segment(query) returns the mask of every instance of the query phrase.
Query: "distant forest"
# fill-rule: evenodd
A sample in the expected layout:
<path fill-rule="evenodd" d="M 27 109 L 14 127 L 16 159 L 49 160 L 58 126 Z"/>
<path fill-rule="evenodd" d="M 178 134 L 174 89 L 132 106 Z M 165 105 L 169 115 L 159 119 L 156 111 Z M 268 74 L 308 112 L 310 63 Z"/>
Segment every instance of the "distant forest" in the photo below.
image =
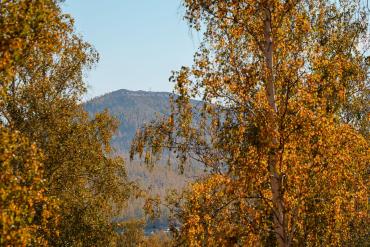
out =
<path fill-rule="evenodd" d="M 129 157 L 130 146 L 137 130 L 143 126 L 161 117 L 170 115 L 170 97 L 173 93 L 159 92 L 133 91 L 122 89 L 92 99 L 84 103 L 84 107 L 91 117 L 97 113 L 106 110 L 113 116 L 119 120 L 120 124 L 117 131 L 113 136 L 111 142 L 116 152 L 124 157 Z M 156 166 L 150 168 L 145 164 L 139 160 L 130 161 L 128 158 L 125 165 L 128 177 L 133 181 L 138 183 L 141 187 L 146 189 L 153 196 L 159 196 L 163 201 L 166 197 L 166 193 L 171 190 L 182 191 L 188 183 L 205 174 L 204 168 L 201 164 L 194 162 L 192 167 L 187 168 L 184 174 L 180 174 L 175 164 L 168 165 L 168 153 L 158 161 Z M 128 203 L 127 208 L 124 209 L 121 217 L 125 219 L 145 219 L 145 213 L 143 209 L 144 199 L 135 199 L 131 198 Z M 161 207 L 160 217 L 154 221 L 146 220 L 146 231 L 157 231 L 169 228 L 169 211 L 165 207 Z M 191 100 L 194 106 L 201 105 L 200 101 Z"/>

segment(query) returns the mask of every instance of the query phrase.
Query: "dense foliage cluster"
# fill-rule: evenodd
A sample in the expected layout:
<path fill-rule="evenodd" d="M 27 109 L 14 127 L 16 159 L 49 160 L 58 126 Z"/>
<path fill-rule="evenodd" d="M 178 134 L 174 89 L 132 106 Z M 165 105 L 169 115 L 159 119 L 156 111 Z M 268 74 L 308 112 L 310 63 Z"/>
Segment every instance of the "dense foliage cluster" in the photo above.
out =
<path fill-rule="evenodd" d="M 1 143 L 0 149 L 1 173 L 1 245 L 10 246 L 44 245 L 57 246 L 106 246 L 112 244 L 117 236 L 112 220 L 124 205 L 130 191 L 130 185 L 127 180 L 122 158 L 112 156 L 110 142 L 111 137 L 117 126 L 117 122 L 105 112 L 97 114 L 90 118 L 81 105 L 81 98 L 87 89 L 83 79 L 83 71 L 91 67 L 98 59 L 98 54 L 91 46 L 75 34 L 71 17 L 62 13 L 59 0 L 20 0 L 20 1 L 0 1 L 0 107 Z M 55 218 L 55 224 L 51 224 L 51 218 Z"/>
<path fill-rule="evenodd" d="M 58 208 L 55 199 L 48 196 L 43 177 L 43 169 L 42 165 L 43 157 L 40 151 L 18 132 L 11 132 L 5 128 L 0 127 L 0 167 L 1 171 L 0 178 L 0 209 L 1 215 L 0 228 L 1 226 L 0 243 L 1 246 L 20 246 L 24 245 L 47 246 L 47 238 L 58 236 L 58 231 L 54 231 L 58 218 L 52 213 Z"/>
<path fill-rule="evenodd" d="M 368 166 L 370 159 L 368 137 L 369 125 L 368 118 L 369 60 L 367 51 L 369 34 L 367 10 L 357 1 L 299 0 L 252 0 L 232 1 L 185 0 L 186 17 L 191 27 L 204 32 L 202 44 L 195 55 L 193 67 L 184 67 L 171 78 L 175 83 L 175 93 L 180 95 L 173 103 L 171 116 L 163 118 L 144 127 L 137 135 L 131 150 L 131 156 L 137 153 L 149 163 L 166 148 L 174 150 L 180 163 L 186 164 L 188 160 L 197 160 L 211 169 L 210 175 L 194 183 L 189 190 L 178 197 L 171 198 L 173 212 L 181 226 L 176 236 L 179 244 L 191 246 L 323 246 L 364 245 L 368 240 Z M 193 97 L 201 97 L 205 105 L 201 111 L 195 111 L 189 101 Z"/>

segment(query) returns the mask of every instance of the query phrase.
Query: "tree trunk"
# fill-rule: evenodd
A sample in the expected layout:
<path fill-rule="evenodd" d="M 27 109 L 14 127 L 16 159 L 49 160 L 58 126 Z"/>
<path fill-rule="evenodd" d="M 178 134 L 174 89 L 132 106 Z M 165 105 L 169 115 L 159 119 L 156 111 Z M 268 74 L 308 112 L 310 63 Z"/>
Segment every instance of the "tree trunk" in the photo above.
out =
<path fill-rule="evenodd" d="M 286 233 L 286 229 L 283 198 L 281 187 L 281 177 L 277 171 L 278 155 L 278 147 L 277 149 L 278 141 L 274 134 L 270 139 L 272 142 L 272 147 L 269 152 L 268 157 L 268 166 L 270 174 L 270 179 L 272 195 L 273 209 L 273 221 L 274 229 L 278 244 L 281 247 L 286 247 L 289 245 Z M 263 11 L 265 16 L 264 23 L 264 53 L 266 64 L 266 77 L 265 88 L 268 101 L 275 115 L 277 112 L 277 107 L 275 101 L 274 75 L 273 72 L 273 38 L 271 24 L 271 15 L 269 6 L 266 6 Z M 277 130 L 277 125 L 275 121 L 275 117 L 272 117 L 271 124 L 274 130 Z"/>

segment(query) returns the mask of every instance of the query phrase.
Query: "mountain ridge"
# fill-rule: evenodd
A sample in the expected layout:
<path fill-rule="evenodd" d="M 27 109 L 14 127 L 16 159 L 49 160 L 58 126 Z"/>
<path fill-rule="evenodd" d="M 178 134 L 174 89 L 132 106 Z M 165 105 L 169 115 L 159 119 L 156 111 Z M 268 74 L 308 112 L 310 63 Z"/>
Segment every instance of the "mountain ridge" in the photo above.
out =
<path fill-rule="evenodd" d="M 168 92 L 158 92 L 138 90 L 139 91 L 133 91 L 125 89 L 122 89 L 111 92 L 92 98 L 83 104 L 86 111 L 92 116 L 99 112 L 103 111 L 107 109 L 111 115 L 115 116 L 120 122 L 118 129 L 112 139 L 112 144 L 117 151 L 125 153 L 129 150 L 131 141 L 136 133 L 136 130 L 145 124 L 155 119 L 156 116 L 169 114 L 170 104 L 169 102 L 170 96 L 175 94 Z"/>

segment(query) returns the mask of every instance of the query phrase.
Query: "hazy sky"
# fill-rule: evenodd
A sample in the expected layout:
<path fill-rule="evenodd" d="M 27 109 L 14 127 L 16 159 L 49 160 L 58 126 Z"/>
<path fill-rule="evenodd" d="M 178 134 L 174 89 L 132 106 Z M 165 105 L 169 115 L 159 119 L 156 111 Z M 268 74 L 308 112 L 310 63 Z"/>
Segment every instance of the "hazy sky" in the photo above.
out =
<path fill-rule="evenodd" d="M 98 0 L 67 0 L 63 5 L 63 10 L 74 17 L 77 31 L 81 35 L 97 49 L 100 54 L 100 61 L 94 69 L 88 73 L 87 81 L 89 85 L 88 98 L 119 89 L 162 91 L 171 91 L 173 86 L 168 80 L 172 70 L 178 70 L 181 65 L 191 65 L 193 54 L 196 49 L 200 39 L 199 34 L 190 30 L 183 18 L 184 10 L 179 0 L 108 0 L 104 1 Z"/>

